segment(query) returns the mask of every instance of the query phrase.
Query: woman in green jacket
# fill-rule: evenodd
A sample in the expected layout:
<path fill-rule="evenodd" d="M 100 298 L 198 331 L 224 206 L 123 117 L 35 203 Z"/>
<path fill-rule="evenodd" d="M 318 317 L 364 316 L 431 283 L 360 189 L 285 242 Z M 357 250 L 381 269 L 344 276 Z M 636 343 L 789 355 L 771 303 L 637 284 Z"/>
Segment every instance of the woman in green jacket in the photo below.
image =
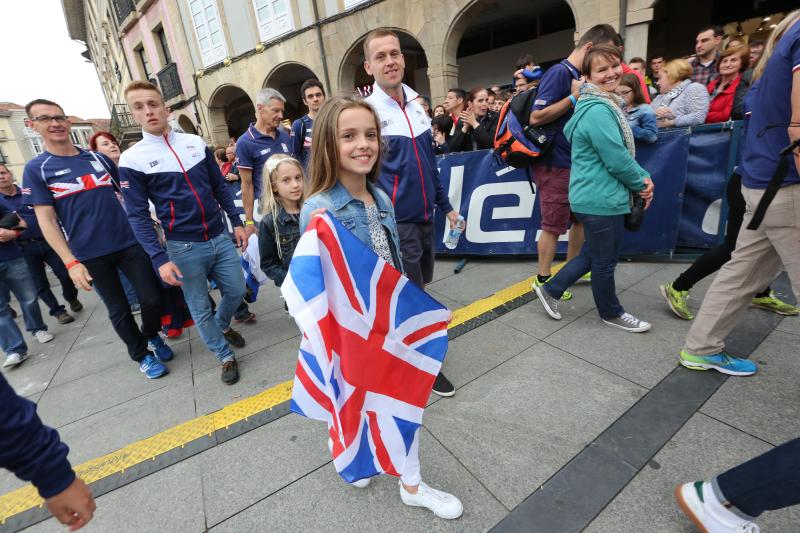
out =
<path fill-rule="evenodd" d="M 614 46 L 598 45 L 587 51 L 581 70 L 589 78 L 581 90 L 573 117 L 565 125 L 564 133 L 571 144 L 572 165 L 570 174 L 569 199 L 572 211 L 585 228 L 585 243 L 580 254 L 568 263 L 544 285 L 534 288 L 546 312 L 554 319 L 562 319 L 557 307 L 563 292 L 588 272 L 592 273 L 592 291 L 598 312 L 604 323 L 631 332 L 642 332 L 650 329 L 650 324 L 625 312 L 616 295 L 614 275 L 620 245 L 624 231 L 624 215 L 630 212 L 631 194 L 637 194 L 643 198 L 648 206 L 653 196 L 653 185 L 647 172 L 636 163 L 634 139 L 622 106 L 623 100 L 614 93 L 622 76 L 620 53 Z"/>

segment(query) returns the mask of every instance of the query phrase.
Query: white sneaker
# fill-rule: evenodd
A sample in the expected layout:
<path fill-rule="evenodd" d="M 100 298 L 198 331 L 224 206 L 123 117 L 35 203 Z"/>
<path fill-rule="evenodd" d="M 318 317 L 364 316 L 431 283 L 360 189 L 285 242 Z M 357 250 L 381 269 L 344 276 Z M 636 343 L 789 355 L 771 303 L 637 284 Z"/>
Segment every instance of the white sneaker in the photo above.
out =
<path fill-rule="evenodd" d="M 52 341 L 54 338 L 54 336 L 45 330 L 39 330 L 34 333 L 34 336 L 40 344 L 43 344 Z"/>
<path fill-rule="evenodd" d="M 6 358 L 3 364 L 3 368 L 16 366 L 20 364 L 27 358 L 27 354 L 23 354 L 12 352 L 7 354 Z"/>
<path fill-rule="evenodd" d="M 347 483 L 353 487 L 362 489 L 368 487 L 371 481 L 371 478 L 365 478 L 353 482 Z M 333 441 L 329 436 L 328 443 L 328 447 L 332 454 Z"/>
<path fill-rule="evenodd" d="M 602 319 L 605 324 L 630 332 L 638 333 L 647 331 L 651 329 L 651 324 L 645 321 L 639 319 L 629 313 L 625 312 L 618 318 L 606 320 L 607 319 Z"/>
<path fill-rule="evenodd" d="M 712 488 L 702 481 L 691 483 L 686 483 L 675 488 L 676 499 L 682 511 L 695 525 L 701 531 L 708 533 L 760 533 L 759 525 L 740 517 L 722 506 L 717 500 Z"/>
<path fill-rule="evenodd" d="M 463 506 L 459 499 L 451 494 L 431 488 L 423 482 L 420 482 L 417 493 L 413 495 L 406 490 L 400 481 L 400 493 L 402 501 L 407 505 L 423 507 L 427 508 L 433 512 L 435 516 L 446 519 L 455 519 L 461 516 L 463 512 Z"/>

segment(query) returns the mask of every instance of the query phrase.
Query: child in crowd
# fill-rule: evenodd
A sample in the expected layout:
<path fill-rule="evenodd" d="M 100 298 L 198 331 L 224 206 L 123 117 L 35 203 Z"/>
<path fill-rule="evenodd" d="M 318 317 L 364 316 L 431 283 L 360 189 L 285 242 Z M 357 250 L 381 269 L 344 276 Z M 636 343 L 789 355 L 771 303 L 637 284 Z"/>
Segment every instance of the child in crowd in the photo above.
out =
<path fill-rule="evenodd" d="M 657 119 L 652 107 L 646 103 L 641 87 L 640 80 L 635 74 L 628 73 L 623 75 L 616 91 L 617 96 L 621 96 L 625 103 L 624 109 L 635 140 L 650 143 L 656 142 L 658 138 L 658 132 Z"/>
<path fill-rule="evenodd" d="M 449 152 L 449 148 L 448 141 L 450 136 L 449 133 L 453 127 L 453 122 L 451 117 L 447 114 L 442 114 L 433 118 L 431 122 L 431 127 L 434 143 L 434 149 L 437 155 L 441 155 Z"/>
<path fill-rule="evenodd" d="M 326 103 L 317 119 L 309 175 L 308 199 L 303 206 L 300 217 L 300 228 L 305 229 L 313 216 L 326 212 L 347 223 L 350 231 L 382 258 L 397 269 L 402 271 L 399 240 L 393 206 L 388 196 L 374 184 L 381 167 L 381 131 L 379 117 L 369 104 L 349 98 L 333 98 Z M 431 488 L 421 481 L 419 466 L 419 432 L 417 432 L 409 453 L 404 472 L 400 480 L 400 493 L 402 501 L 407 505 L 426 507 L 442 518 L 457 519 L 464 511 L 461 502 L 453 495 Z M 352 483 L 356 487 L 364 488 L 370 483 L 368 478 Z"/>
<path fill-rule="evenodd" d="M 299 161 L 285 154 L 275 154 L 266 161 L 263 174 L 265 182 L 262 187 L 262 195 L 260 205 L 260 211 L 263 216 L 259 224 L 258 237 L 261 269 L 267 277 L 274 281 L 277 287 L 281 286 L 288 272 L 289 264 L 300 236 L 299 216 L 304 198 L 304 177 L 302 165 Z"/>

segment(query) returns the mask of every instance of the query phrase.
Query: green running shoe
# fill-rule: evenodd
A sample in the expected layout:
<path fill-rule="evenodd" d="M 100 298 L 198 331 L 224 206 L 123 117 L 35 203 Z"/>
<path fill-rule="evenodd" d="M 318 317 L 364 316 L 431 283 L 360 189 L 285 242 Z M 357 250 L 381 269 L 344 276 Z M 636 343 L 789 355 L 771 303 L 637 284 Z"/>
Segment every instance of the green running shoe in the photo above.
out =
<path fill-rule="evenodd" d="M 775 296 L 774 292 L 771 291 L 768 297 L 753 298 L 750 305 L 753 307 L 759 308 L 774 312 L 774 313 L 787 316 L 794 316 L 800 314 L 800 308 L 782 301 Z"/>
<path fill-rule="evenodd" d="M 538 276 L 534 275 L 533 279 L 534 279 L 532 286 L 534 288 L 543 286 L 552 276 L 550 276 L 543 282 L 539 282 Z M 566 289 L 559 300 L 563 301 L 567 301 L 572 299 L 572 293 Z"/>
<path fill-rule="evenodd" d="M 672 311 L 679 317 L 686 320 L 692 320 L 694 317 L 693 313 L 689 310 L 687 303 L 689 296 L 689 291 L 678 291 L 673 288 L 672 283 L 659 286 L 659 290 Z"/>
<path fill-rule="evenodd" d="M 582 276 L 582 277 L 578 279 L 578 283 L 591 283 L 591 272 L 587 272 L 587 273 Z"/>

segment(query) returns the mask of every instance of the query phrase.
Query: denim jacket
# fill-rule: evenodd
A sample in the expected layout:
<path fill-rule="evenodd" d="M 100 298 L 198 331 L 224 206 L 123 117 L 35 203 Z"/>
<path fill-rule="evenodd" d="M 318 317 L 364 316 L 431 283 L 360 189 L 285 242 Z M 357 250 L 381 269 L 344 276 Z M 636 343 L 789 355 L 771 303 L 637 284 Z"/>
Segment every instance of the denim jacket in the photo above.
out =
<path fill-rule="evenodd" d="M 273 223 L 273 213 L 266 214 L 259 223 L 259 231 L 258 236 L 260 260 L 260 266 L 265 275 L 274 281 L 279 288 L 285 279 L 293 253 L 301 235 L 300 226 L 297 218 L 292 216 L 280 207 L 277 217 L 277 224 Z M 279 235 L 279 243 L 275 235 L 275 228 L 276 224 Z"/>
<path fill-rule="evenodd" d="M 367 246 L 374 250 L 366 210 L 363 202 L 352 197 L 345 187 L 338 182 L 330 190 L 319 193 L 306 200 L 300 215 L 300 228 L 305 229 L 308 225 L 313 211 L 320 208 L 324 208 L 335 217 Z M 375 200 L 378 209 L 381 222 L 388 236 L 395 268 L 402 271 L 399 239 L 393 206 L 385 193 L 371 183 L 367 183 L 367 188 Z"/>
<path fill-rule="evenodd" d="M 650 143 L 656 142 L 658 138 L 658 129 L 656 115 L 651 106 L 647 104 L 643 104 L 625 111 L 635 140 Z"/>

